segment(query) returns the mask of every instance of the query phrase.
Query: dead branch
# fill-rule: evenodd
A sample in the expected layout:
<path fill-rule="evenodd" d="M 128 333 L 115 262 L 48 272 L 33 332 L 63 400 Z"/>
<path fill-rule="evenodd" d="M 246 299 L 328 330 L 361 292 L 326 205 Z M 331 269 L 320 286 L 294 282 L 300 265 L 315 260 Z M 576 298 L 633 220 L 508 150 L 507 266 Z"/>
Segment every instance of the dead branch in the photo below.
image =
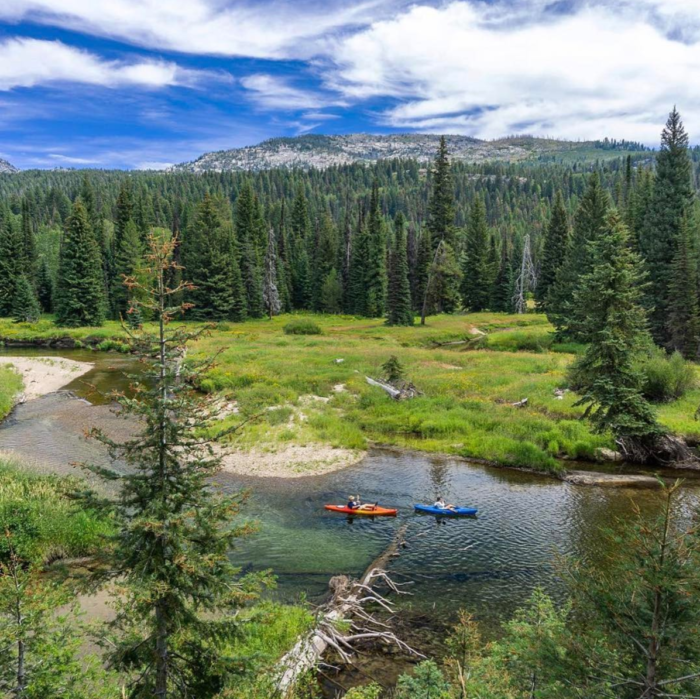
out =
<path fill-rule="evenodd" d="M 301 639 L 281 660 L 282 670 L 277 682 L 277 687 L 282 697 L 289 697 L 298 678 L 304 673 L 317 665 L 328 648 L 335 650 L 342 661 L 347 664 L 352 663 L 352 655 L 356 650 L 353 645 L 359 641 L 373 641 L 393 644 L 405 652 L 418 657 L 425 657 L 398 638 L 389 629 L 387 624 L 376 619 L 363 608 L 362 604 L 373 603 L 393 615 L 394 609 L 391 601 L 372 588 L 374 583 L 383 582 L 391 591 L 401 594 L 410 594 L 399 589 L 401 584 L 392 581 L 386 572 L 387 564 L 397 552 L 404 540 L 406 529 L 406 525 L 400 527 L 391 543 L 368 567 L 360 579 L 354 582 L 345 576 L 335 576 L 328 582 L 332 594 L 330 600 L 319 612 L 316 627 Z M 344 633 L 341 629 L 352 618 L 361 619 L 366 626 L 361 626 L 354 621 L 350 622 L 351 633 Z"/>

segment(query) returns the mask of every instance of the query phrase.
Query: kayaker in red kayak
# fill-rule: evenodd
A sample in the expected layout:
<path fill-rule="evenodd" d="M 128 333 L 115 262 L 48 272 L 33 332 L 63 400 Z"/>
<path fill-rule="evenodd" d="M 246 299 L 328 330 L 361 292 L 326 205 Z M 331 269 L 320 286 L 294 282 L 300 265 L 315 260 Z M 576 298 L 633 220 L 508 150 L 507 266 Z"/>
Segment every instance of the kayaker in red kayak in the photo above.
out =
<path fill-rule="evenodd" d="M 347 507 L 352 510 L 365 511 L 370 511 L 374 509 L 376 505 L 365 504 L 361 504 L 360 497 L 359 495 L 354 496 L 350 495 L 348 499 Z"/>

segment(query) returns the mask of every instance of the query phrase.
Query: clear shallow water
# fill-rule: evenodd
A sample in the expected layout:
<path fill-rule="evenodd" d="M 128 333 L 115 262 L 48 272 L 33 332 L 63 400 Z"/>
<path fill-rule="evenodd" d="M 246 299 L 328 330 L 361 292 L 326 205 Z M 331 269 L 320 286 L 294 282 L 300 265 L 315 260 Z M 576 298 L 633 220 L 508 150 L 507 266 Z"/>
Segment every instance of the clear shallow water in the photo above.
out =
<path fill-rule="evenodd" d="M 407 547 L 390 567 L 399 580 L 412 580 L 413 597 L 401 599 L 403 606 L 415 614 L 452 621 L 457 607 L 467 607 L 489 626 L 508 616 L 527 599 L 537 584 L 558 597 L 566 592 L 556 574 L 556 558 L 561 555 L 600 559 L 611 553 L 604 548 L 599 530 L 631 515 L 631 497 L 649 514 L 656 506 L 652 491 L 575 486 L 521 472 L 469 464 L 460 460 L 376 449 L 360 464 L 335 473 L 286 481 L 275 479 L 244 479 L 220 473 L 217 479 L 228 492 L 244 487 L 252 491 L 245 515 L 259 522 L 259 532 L 243 542 L 231 556 L 246 569 L 272 569 L 278 580 L 277 595 L 288 601 L 304 596 L 316 601 L 326 593 L 329 577 L 341 573 L 358 576 L 391 541 L 398 527 L 407 522 Z M 129 428 L 114 416 L 107 405 L 91 406 L 83 399 L 55 393 L 20 406 L 0 428 L 0 451 L 13 451 L 57 473 L 75 473 L 74 462 L 108 463 L 99 444 L 84 441 L 83 432 L 95 424 L 113 432 Z M 95 384 L 100 393 L 128 389 L 127 373 L 140 367 L 128 356 L 77 350 L 13 349 L 0 351 L 6 355 L 59 356 L 96 363 L 94 370 L 66 387 L 85 399 L 100 400 L 88 384 Z M 364 500 L 400 508 L 398 518 L 350 518 L 323 510 L 324 503 L 344 503 L 349 494 L 359 492 Z M 413 503 L 432 501 L 438 494 L 457 504 L 479 507 L 478 517 L 437 521 L 435 517 L 413 514 Z M 687 489 L 688 507 L 697 504 L 700 491 L 695 485 Z"/>

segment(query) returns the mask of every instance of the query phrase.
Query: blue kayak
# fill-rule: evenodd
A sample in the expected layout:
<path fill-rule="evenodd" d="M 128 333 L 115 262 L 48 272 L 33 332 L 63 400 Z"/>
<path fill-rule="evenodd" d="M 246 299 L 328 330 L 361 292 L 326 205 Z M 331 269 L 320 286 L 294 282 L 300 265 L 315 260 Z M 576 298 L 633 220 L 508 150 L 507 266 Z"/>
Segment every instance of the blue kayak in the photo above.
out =
<path fill-rule="evenodd" d="M 478 510 L 475 508 L 470 508 L 462 507 L 453 509 L 441 508 L 426 505 L 416 504 L 414 506 L 415 511 L 434 515 L 445 516 L 464 516 L 477 514 Z"/>

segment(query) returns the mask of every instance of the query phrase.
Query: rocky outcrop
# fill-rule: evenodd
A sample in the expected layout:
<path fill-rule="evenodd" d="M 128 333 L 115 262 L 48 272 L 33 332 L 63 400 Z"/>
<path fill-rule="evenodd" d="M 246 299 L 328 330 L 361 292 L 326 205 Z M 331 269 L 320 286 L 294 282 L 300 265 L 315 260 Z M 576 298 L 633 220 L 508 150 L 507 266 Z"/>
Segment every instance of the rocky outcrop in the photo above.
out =
<path fill-rule="evenodd" d="M 428 164 L 435 156 L 440 136 L 433 134 L 396 134 L 388 135 L 354 134 L 326 136 L 313 134 L 290 138 L 274 138 L 253 146 L 208 153 L 191 162 L 174 166 L 169 170 L 184 172 L 254 171 L 275 168 L 324 168 L 355 163 L 371 163 L 385 159 L 411 159 Z M 572 151 L 581 151 L 583 157 L 590 156 L 591 151 L 603 158 L 606 153 L 595 142 L 573 142 L 524 136 L 488 141 L 457 135 L 445 135 L 452 160 L 474 163 L 489 161 L 516 162 L 545 155 L 552 156 Z M 492 175 L 473 175 L 473 177 L 496 177 Z"/>
<path fill-rule="evenodd" d="M 19 169 L 15 167 L 10 163 L 4 159 L 0 158 L 0 174 L 14 174 L 19 172 Z"/>

